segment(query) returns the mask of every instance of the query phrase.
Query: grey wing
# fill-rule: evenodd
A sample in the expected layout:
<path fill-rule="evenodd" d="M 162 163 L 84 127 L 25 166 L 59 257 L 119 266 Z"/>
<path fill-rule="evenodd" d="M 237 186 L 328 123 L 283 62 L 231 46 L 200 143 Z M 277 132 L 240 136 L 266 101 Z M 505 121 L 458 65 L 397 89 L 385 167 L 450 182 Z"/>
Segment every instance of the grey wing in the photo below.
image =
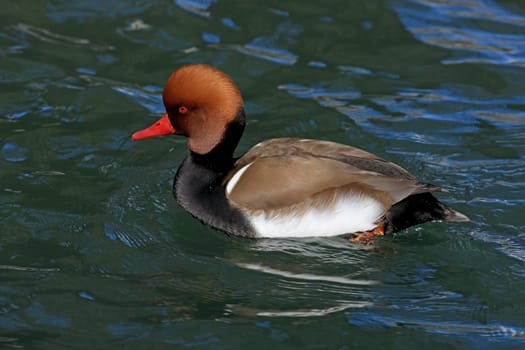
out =
<path fill-rule="evenodd" d="M 235 167 L 241 167 L 260 157 L 285 156 L 301 156 L 325 158 L 342 162 L 353 166 L 362 170 L 373 172 L 394 178 L 408 180 L 416 180 L 414 176 L 397 164 L 387 161 L 373 154 L 357 148 L 350 146 L 329 141 L 308 139 L 288 138 L 275 138 L 260 143 L 247 152 L 239 161 Z"/>

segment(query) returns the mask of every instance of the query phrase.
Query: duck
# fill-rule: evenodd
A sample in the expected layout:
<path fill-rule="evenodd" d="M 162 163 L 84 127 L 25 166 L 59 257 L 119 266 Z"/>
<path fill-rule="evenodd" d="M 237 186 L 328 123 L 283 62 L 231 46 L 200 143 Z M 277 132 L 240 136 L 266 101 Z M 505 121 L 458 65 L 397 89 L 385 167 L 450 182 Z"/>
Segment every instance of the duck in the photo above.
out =
<path fill-rule="evenodd" d="M 468 217 L 442 203 L 433 194 L 447 191 L 443 188 L 432 184 L 420 182 L 404 168 L 361 149 L 331 141 L 285 137 L 270 139 L 259 143 L 238 158 L 234 154 L 245 128 L 245 112 L 243 99 L 238 87 L 227 74 L 207 64 L 189 64 L 181 67 L 172 73 L 164 87 L 162 98 L 166 113 L 152 125 L 132 134 L 133 141 L 173 134 L 187 138 L 188 153 L 177 170 L 173 183 L 173 195 L 180 206 L 201 222 L 229 235 L 253 238 L 292 238 L 342 236 L 358 243 L 370 244 L 379 236 L 390 234 L 430 221 L 458 222 L 470 221 Z"/>

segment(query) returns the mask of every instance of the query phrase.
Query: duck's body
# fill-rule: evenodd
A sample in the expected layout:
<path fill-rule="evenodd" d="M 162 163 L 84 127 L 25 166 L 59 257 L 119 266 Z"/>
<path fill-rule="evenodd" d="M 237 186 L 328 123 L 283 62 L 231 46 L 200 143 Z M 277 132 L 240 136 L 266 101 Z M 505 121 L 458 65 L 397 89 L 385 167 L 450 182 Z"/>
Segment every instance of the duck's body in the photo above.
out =
<path fill-rule="evenodd" d="M 199 220 L 226 233 L 249 237 L 289 237 L 332 236 L 348 234 L 378 234 L 391 233 L 428 221 L 469 221 L 466 216 L 445 206 L 430 193 L 443 190 L 439 187 L 419 182 L 403 168 L 360 149 L 328 141 L 285 138 L 267 140 L 255 146 L 240 158 L 234 159 L 233 154 L 243 132 L 245 120 L 242 98 L 234 83 L 223 73 L 207 65 L 189 65 L 174 72 L 165 86 L 163 98 L 168 113 L 152 126 L 133 135 L 134 140 L 174 133 L 189 137 L 189 154 L 180 167 L 174 180 L 174 195 L 179 204 Z"/>

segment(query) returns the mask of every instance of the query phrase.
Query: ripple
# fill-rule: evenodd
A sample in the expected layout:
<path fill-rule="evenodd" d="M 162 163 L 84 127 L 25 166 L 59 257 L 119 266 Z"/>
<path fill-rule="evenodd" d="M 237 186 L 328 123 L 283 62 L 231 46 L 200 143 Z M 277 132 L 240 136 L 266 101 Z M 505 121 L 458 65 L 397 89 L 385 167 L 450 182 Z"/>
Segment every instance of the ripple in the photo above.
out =
<path fill-rule="evenodd" d="M 487 232 L 483 230 L 476 231 L 472 233 L 472 236 L 483 241 L 496 245 L 497 249 L 503 253 L 507 256 L 517 260 L 521 262 L 521 263 L 525 263 L 525 238 L 522 233 L 524 227 L 518 227 L 512 226 L 509 231 L 517 231 L 521 233 L 517 236 L 504 235 L 493 232 Z M 523 271 L 521 274 L 523 275 Z"/>
<path fill-rule="evenodd" d="M 136 31 L 147 30 L 151 28 L 151 25 L 148 24 L 143 21 L 142 19 L 138 18 L 137 19 L 130 21 L 124 29 L 126 31 Z"/>
<path fill-rule="evenodd" d="M 300 99 L 310 99 L 316 101 L 320 106 L 333 109 L 351 119 L 365 131 L 381 137 L 432 145 L 452 145 L 461 146 L 464 141 L 463 135 L 478 132 L 480 122 L 487 122 L 499 128 L 510 129 L 510 133 L 506 135 L 504 143 L 510 144 L 514 140 L 518 150 L 524 132 L 525 114 L 519 109 L 523 104 L 524 96 L 507 96 L 503 98 L 489 96 L 485 93 L 473 91 L 464 91 L 457 87 L 443 87 L 435 89 L 401 88 L 392 95 L 365 96 L 358 90 L 336 87 L 341 84 L 335 81 L 332 87 L 312 85 L 307 86 L 293 83 L 282 84 L 277 87 Z"/>
<path fill-rule="evenodd" d="M 307 317 L 320 317 L 329 315 L 334 313 L 338 313 L 350 309 L 364 308 L 373 305 L 372 303 L 368 302 L 352 302 L 320 309 L 301 309 L 282 311 L 284 310 L 267 310 L 241 307 L 237 305 L 227 305 L 227 308 L 232 312 L 238 315 L 246 316 L 269 317 L 291 317 L 295 318 L 298 317 L 302 318 Z"/>
<path fill-rule="evenodd" d="M 31 305 L 24 309 L 24 312 L 28 317 L 33 319 L 34 323 L 39 325 L 43 325 L 62 328 L 69 328 L 72 322 L 71 318 L 69 316 L 57 314 L 53 314 L 46 311 L 43 305 L 38 302 L 34 301 Z"/>
<path fill-rule="evenodd" d="M 450 50 L 462 52 L 462 57 L 456 57 L 443 60 L 444 64 L 473 63 L 481 63 L 503 65 L 514 65 L 525 66 L 525 61 L 524 57 L 525 47 L 523 36 L 525 25 L 525 18 L 505 10 L 496 3 L 490 0 L 478 1 L 453 1 L 441 2 L 429 0 L 410 0 L 408 1 L 392 1 L 393 6 L 404 26 L 418 39 L 427 44 L 442 47 Z"/>
<path fill-rule="evenodd" d="M 175 4 L 184 10 L 193 14 L 204 17 L 210 17 L 211 15 L 209 9 L 212 4 L 216 2 L 216 0 L 175 0 Z"/>
<path fill-rule="evenodd" d="M 50 143 L 50 147 L 55 153 L 57 158 L 63 160 L 74 158 L 76 158 L 82 155 L 88 156 L 92 154 L 97 151 L 97 148 L 92 146 L 87 142 L 78 137 L 70 136 L 62 136 L 53 138 Z M 89 158 L 84 160 L 90 160 Z"/>
<path fill-rule="evenodd" d="M 520 5 L 484 0 L 386 0 L 395 10 L 343 1 L 328 7 L 323 3 L 278 3 L 278 9 L 248 3 L 234 4 L 213 0 L 90 2 L 83 0 L 55 0 L 44 4 L 8 6 L 0 53 L 2 84 L 0 159 L 4 194 L 0 199 L 0 222 L 4 230 L 1 242 L 0 322 L 5 335 L 0 344 L 22 347 L 125 342 L 129 347 L 149 348 L 168 343 L 181 346 L 248 347 L 254 343 L 280 348 L 301 340 L 308 347 L 325 335 L 327 348 L 418 345 L 457 348 L 474 343 L 473 348 L 524 346 L 523 307 L 525 244 L 523 217 L 525 176 L 525 96 L 520 86 L 524 44 L 518 40 L 524 28 Z M 185 138 L 166 139 L 140 145 L 129 142 L 129 122 L 144 108 L 151 114 L 163 113 L 162 86 L 155 85 L 175 66 L 196 61 L 213 63 L 244 80 L 248 111 L 267 126 L 266 130 L 253 119 L 247 134 L 252 139 L 293 129 L 297 133 L 357 144 L 381 155 L 385 153 L 423 178 L 443 184 L 452 192 L 439 195 L 474 219 L 466 225 L 428 224 L 379 241 L 375 247 L 355 247 L 343 239 L 250 240 L 228 237 L 203 226 L 178 207 L 170 194 L 174 167 L 186 153 Z M 257 87 L 265 86 L 270 95 L 258 95 Z M 508 12 L 517 5 L 516 15 Z"/>
<path fill-rule="evenodd" d="M 133 43 L 147 46 L 165 51 L 181 50 L 191 45 L 191 43 L 184 39 L 174 35 L 168 30 L 147 24 L 140 19 L 136 19 L 122 27 L 117 28 L 117 34 Z"/>
<path fill-rule="evenodd" d="M 237 25 L 233 19 L 228 17 L 225 17 L 221 19 L 221 23 L 227 27 L 228 27 L 237 31 L 239 31 L 241 30 L 240 26 Z"/>
<path fill-rule="evenodd" d="M 321 61 L 309 61 L 308 64 L 308 66 L 316 68 L 326 68 L 327 66 L 327 64 Z"/>
<path fill-rule="evenodd" d="M 329 282 L 341 284 L 356 285 L 374 285 L 379 283 L 378 281 L 353 279 L 343 277 L 335 276 L 318 275 L 306 273 L 294 273 L 256 264 L 244 263 L 238 263 L 237 266 L 251 270 L 258 271 L 265 273 L 279 276 L 287 278 L 303 280 L 308 281 Z"/>
<path fill-rule="evenodd" d="M 136 168 L 132 169 L 119 167 L 112 170 L 112 175 L 118 178 L 122 182 L 122 186 L 108 197 L 105 209 L 108 218 L 104 224 L 104 235 L 111 240 L 119 242 L 130 248 L 138 248 L 156 244 L 168 238 L 163 230 L 151 231 L 147 229 L 158 224 L 168 210 L 167 201 L 172 201 L 168 186 L 164 180 L 156 182 L 145 181 L 145 176 L 150 170 Z M 159 178 L 164 179 L 173 177 L 172 171 L 167 171 Z M 137 222 L 137 217 L 142 218 Z"/>
<path fill-rule="evenodd" d="M 14 120 L 22 118 L 31 112 L 27 111 L 19 111 L 21 112 L 16 112 L 10 113 L 5 116 L 8 120 Z"/>
<path fill-rule="evenodd" d="M 5 143 L 0 150 L 0 157 L 9 162 L 22 162 L 26 160 L 27 159 L 26 155 L 28 151 L 26 148 L 18 146 L 17 144 L 13 143 Z"/>
<path fill-rule="evenodd" d="M 47 3 L 46 2 L 45 11 L 45 15 L 55 21 L 61 23 L 73 19 L 82 22 L 89 18 L 106 16 L 112 18 L 124 16 L 136 15 L 142 13 L 156 3 L 155 1 L 140 1 L 134 2 L 132 7 L 129 2 L 118 2 L 104 3 L 88 2 L 80 0 L 59 0 Z"/>
<path fill-rule="evenodd" d="M 156 114 L 163 113 L 165 109 L 163 105 L 161 96 L 159 95 L 157 91 L 153 92 L 146 89 L 142 89 L 124 86 L 114 86 L 113 89 L 133 99 L 134 102 L 139 104 L 151 112 Z"/>
<path fill-rule="evenodd" d="M 207 43 L 210 44 L 219 44 L 221 41 L 221 39 L 219 35 L 212 33 L 207 32 L 203 32 L 201 36 L 202 40 Z"/>
<path fill-rule="evenodd" d="M 25 272 L 58 272 L 61 270 L 58 268 L 50 268 L 34 267 L 26 266 L 6 265 L 0 265 L 0 270 L 16 271 Z"/>
<path fill-rule="evenodd" d="M 24 59 L 20 57 L 11 57 L 7 59 L 9 61 L 9 65 L 2 65 L 0 68 L 1 84 L 7 84 L 20 83 L 24 82 L 31 83 L 39 79 L 54 79 L 63 77 L 63 72 L 57 67 L 53 65 L 41 62 L 37 62 Z"/>
<path fill-rule="evenodd" d="M 134 227 L 124 227 L 123 228 L 124 224 L 120 224 L 106 223 L 104 226 L 105 236 L 112 240 L 117 240 L 121 242 L 125 245 L 131 248 L 143 247 L 153 243 L 157 243 L 159 241 L 155 240 L 152 236 L 145 232 L 143 232 Z"/>
<path fill-rule="evenodd" d="M 256 36 L 251 42 L 241 46 L 239 45 L 233 45 L 232 48 L 244 54 L 275 63 L 290 66 L 295 65 L 299 58 L 300 57 L 289 49 L 291 45 L 297 41 L 297 37 L 304 32 L 303 26 L 301 26 L 287 20 L 276 25 L 272 36 Z"/>
<path fill-rule="evenodd" d="M 85 46 L 95 51 L 110 51 L 114 50 L 114 47 L 110 45 L 99 44 L 93 43 L 88 39 L 69 36 L 52 32 L 50 30 L 23 23 L 18 23 L 14 28 L 18 31 L 35 38 L 43 42 L 57 44 L 61 44 L 79 46 Z"/>
<path fill-rule="evenodd" d="M 320 87 L 310 87 L 297 84 L 283 84 L 278 86 L 278 89 L 284 90 L 296 97 L 313 99 L 317 101 L 322 101 L 324 105 L 335 106 L 339 106 L 347 103 L 344 101 L 356 99 L 362 95 L 359 91 L 349 90 L 331 90 Z"/>
<path fill-rule="evenodd" d="M 372 315 L 365 312 L 355 311 L 348 315 L 348 323 L 355 325 L 369 327 L 392 327 L 415 328 L 424 330 L 430 333 L 449 335 L 460 335 L 458 336 L 479 335 L 494 340 L 512 339 L 519 341 L 525 341 L 525 328 L 495 324 L 484 325 L 480 324 L 457 323 L 451 322 L 432 322 L 421 320 L 400 319 L 393 317 Z"/>
<path fill-rule="evenodd" d="M 287 65 L 293 65 L 298 61 L 298 56 L 285 49 L 276 47 L 274 43 L 270 40 L 264 38 L 260 38 L 255 40 L 251 43 L 241 46 L 234 46 L 235 49 L 240 52 L 247 55 L 256 57 L 265 60 L 280 64 Z"/>
<path fill-rule="evenodd" d="M 34 237 L 37 237 L 41 239 L 48 239 L 55 236 L 55 231 L 66 232 L 69 234 L 76 233 L 83 233 L 86 228 L 85 220 L 81 215 L 55 211 L 47 210 L 40 210 L 29 208 L 13 208 L 8 214 L 4 220 L 6 222 L 9 220 L 12 224 L 16 224 L 22 227 Z"/>

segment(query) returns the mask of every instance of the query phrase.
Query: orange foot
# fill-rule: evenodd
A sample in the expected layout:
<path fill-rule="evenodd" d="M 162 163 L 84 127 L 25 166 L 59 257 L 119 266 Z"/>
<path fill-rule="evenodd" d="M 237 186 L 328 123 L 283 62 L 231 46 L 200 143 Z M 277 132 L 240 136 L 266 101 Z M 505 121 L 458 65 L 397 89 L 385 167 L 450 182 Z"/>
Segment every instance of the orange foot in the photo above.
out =
<path fill-rule="evenodd" d="M 354 234 L 350 240 L 353 242 L 365 245 L 372 245 L 376 236 L 383 236 L 384 234 L 384 225 L 381 221 L 375 229 L 371 231 L 367 231 Z"/>

